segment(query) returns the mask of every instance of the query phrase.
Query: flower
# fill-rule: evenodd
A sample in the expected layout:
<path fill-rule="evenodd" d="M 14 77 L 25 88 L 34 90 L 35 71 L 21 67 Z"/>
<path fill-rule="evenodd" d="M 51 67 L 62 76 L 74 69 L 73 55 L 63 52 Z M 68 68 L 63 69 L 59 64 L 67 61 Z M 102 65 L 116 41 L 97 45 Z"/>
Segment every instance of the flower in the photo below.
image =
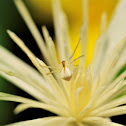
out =
<path fill-rule="evenodd" d="M 56 35 L 57 43 L 56 50 L 55 45 L 48 32 L 45 26 L 42 27 L 44 37 L 44 41 L 37 29 L 29 13 L 22 0 L 15 0 L 15 3 L 20 13 L 32 34 L 36 41 L 48 65 L 38 58 L 28 49 L 24 43 L 16 34 L 9 30 L 6 30 L 11 38 L 26 54 L 37 69 L 36 70 L 19 59 L 8 51 L 2 47 L 0 47 L 0 75 L 12 82 L 17 86 L 25 91 L 37 99 L 38 100 L 34 100 L 0 92 L 0 100 L 19 102 L 20 104 L 15 108 L 14 112 L 19 113 L 24 110 L 32 107 L 35 108 L 39 108 L 47 110 L 56 114 L 58 116 L 48 117 L 10 124 L 14 126 L 20 125 L 26 126 L 30 125 L 31 126 L 37 125 L 38 126 L 85 126 L 121 126 L 123 125 L 112 122 L 108 117 L 124 114 L 126 114 L 126 107 L 125 105 L 126 101 L 126 97 L 125 93 L 126 89 L 126 83 L 125 79 L 126 75 L 126 70 L 119 74 L 120 69 L 125 65 L 126 61 L 126 56 L 125 58 L 126 50 L 125 51 L 126 40 L 125 36 L 126 30 L 126 14 L 124 13 L 126 10 L 126 0 L 121 0 L 119 4 L 111 21 L 107 30 L 105 30 L 106 16 L 107 15 L 103 14 L 101 25 L 101 35 L 97 41 L 95 46 L 93 59 L 88 67 L 86 67 L 86 58 L 85 58 L 87 46 L 87 20 L 83 23 L 80 34 L 80 40 L 71 54 L 70 42 L 68 32 L 66 17 L 60 6 L 60 1 L 54 0 L 53 5 L 53 9 L 54 23 Z M 80 57 L 73 59 L 74 54 L 77 53 L 77 48 L 81 42 L 81 52 Z M 79 59 L 80 59 L 79 65 L 75 65 L 74 62 Z M 87 2 L 85 0 L 85 5 Z"/>

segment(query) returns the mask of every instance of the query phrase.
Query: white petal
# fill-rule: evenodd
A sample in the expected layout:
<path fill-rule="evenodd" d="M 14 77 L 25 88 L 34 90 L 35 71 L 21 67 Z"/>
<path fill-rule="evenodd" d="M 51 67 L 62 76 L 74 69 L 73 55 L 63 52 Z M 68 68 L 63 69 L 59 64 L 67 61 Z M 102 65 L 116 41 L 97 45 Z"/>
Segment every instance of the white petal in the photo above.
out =
<path fill-rule="evenodd" d="M 48 51 L 50 55 L 50 59 L 51 63 L 49 62 L 50 65 L 53 66 L 57 65 L 58 63 L 57 57 L 56 52 L 57 54 L 55 47 L 54 42 L 53 42 L 51 37 L 50 37 L 47 29 L 44 25 L 42 28 L 45 40 L 47 48 L 47 52 Z"/>
<path fill-rule="evenodd" d="M 1 70 L 1 75 L 7 79 L 12 82 L 14 82 L 14 84 L 22 89 L 23 89 L 28 93 L 32 94 L 33 95 L 31 96 L 36 95 L 32 93 L 32 90 L 35 90 L 36 94 L 38 90 L 38 94 L 39 100 L 40 100 L 44 99 L 42 98 L 43 96 L 42 91 L 40 94 L 40 90 L 47 91 L 45 92 L 50 92 L 50 91 L 55 94 L 51 87 L 49 85 L 37 71 L 19 59 L 2 47 L 0 47 L 0 53 L 1 51 L 0 59 L 1 63 L 0 61 L 1 66 L 0 64 L 0 69 L 2 69 L 6 74 L 2 73 L 2 71 Z M 11 72 L 13 74 L 11 77 Z M 38 97 L 36 96 L 35 96 L 36 98 Z M 10 75 L 9 73 L 10 71 Z M 8 75 L 6 75 L 7 73 Z M 9 74 L 10 76 L 8 76 Z M 31 88 L 31 92 L 30 90 Z"/>
<path fill-rule="evenodd" d="M 19 122 L 7 125 L 5 126 L 37 126 L 35 125 L 39 126 L 42 126 L 42 123 L 49 120 L 50 119 L 54 117 L 45 117 L 47 118 L 43 118 L 31 120 Z"/>
<path fill-rule="evenodd" d="M 74 95 L 75 95 L 75 102 L 76 110 L 78 110 L 79 104 L 79 97 L 81 92 L 84 87 L 80 87 L 78 88 L 77 88 Z"/>
<path fill-rule="evenodd" d="M 111 101 L 104 105 L 98 108 L 91 112 L 91 115 L 96 115 L 100 112 L 104 111 L 108 109 L 113 108 L 120 105 L 126 104 L 126 96 L 123 96 L 119 98 L 114 99 L 116 100 Z"/>
<path fill-rule="evenodd" d="M 84 61 L 86 60 L 87 57 L 85 56 L 87 56 L 87 38 L 88 34 L 87 27 L 88 29 L 87 22 L 84 22 L 81 28 L 80 35 L 80 37 L 81 41 L 80 39 L 81 43 L 81 55 L 83 55 L 85 57 L 86 57 L 86 58 L 83 58 L 80 59 L 80 66 L 84 68 L 85 69 L 86 62 Z M 88 0 L 86 0 L 86 1 L 87 1 Z"/>
<path fill-rule="evenodd" d="M 63 116 L 67 116 L 68 113 L 65 108 L 60 107 L 62 106 L 56 106 L 54 107 L 49 105 L 49 107 L 47 103 L 47 106 L 45 103 L 46 107 L 45 107 L 40 104 L 33 103 L 29 103 L 23 104 L 25 103 L 21 104 L 20 104 L 15 108 L 14 113 L 17 114 L 18 114 L 23 111 L 29 108 L 37 108 L 44 109 L 48 111 L 50 111 L 56 114 Z M 58 107 L 58 109 L 56 108 Z"/>
<path fill-rule="evenodd" d="M 126 36 L 126 12 L 125 14 L 126 10 L 126 1 L 124 0 L 120 0 L 118 5 L 115 11 L 115 13 L 112 18 L 112 20 L 111 20 L 106 33 L 105 37 L 103 33 L 103 40 L 105 41 L 103 41 L 99 39 L 99 41 L 98 43 L 95 44 L 98 44 L 97 47 L 95 50 L 99 53 L 98 56 L 98 60 L 96 56 L 96 58 L 94 57 L 95 58 L 94 60 L 95 66 L 93 69 L 96 69 L 92 72 L 96 75 L 96 72 L 101 71 L 100 69 L 101 65 L 105 71 L 106 69 L 105 65 L 107 66 L 111 63 L 110 60 L 112 58 L 109 58 L 112 53 L 113 50 L 116 44 Z M 126 53 L 125 53 L 122 58 L 123 62 L 122 64 L 120 63 L 119 64 L 117 68 L 116 69 L 117 71 L 119 67 L 120 68 L 121 64 L 122 66 L 126 60 L 125 55 Z M 98 47 L 99 46 L 99 42 L 102 44 L 100 44 L 100 48 Z M 113 73 L 117 73 L 115 72 L 113 71 Z M 100 51 L 98 50 L 100 49 Z M 96 62 L 95 60 L 95 59 L 96 59 Z M 119 61 L 120 62 L 120 59 Z"/>
<path fill-rule="evenodd" d="M 88 7 L 89 7 L 88 3 L 89 5 L 88 0 L 84 0 L 82 1 L 83 3 L 82 2 L 83 6 L 82 4 L 83 10 L 83 21 L 87 23 L 88 23 Z"/>
<path fill-rule="evenodd" d="M 106 61 L 106 65 L 105 63 L 104 66 L 100 71 L 102 83 L 104 83 L 104 81 L 107 81 L 107 76 L 111 76 L 109 77 L 109 81 L 113 80 L 113 79 L 119 70 L 116 68 L 116 66 L 118 62 L 119 60 L 120 62 L 120 57 L 126 48 L 126 38 L 124 38 L 116 44 L 112 51 L 112 52 L 109 57 L 107 63 Z M 124 55 L 123 56 L 124 61 L 126 61 L 126 59 Z M 106 80 L 103 79 L 104 77 L 105 79 Z M 118 64 L 120 65 L 122 64 Z M 121 67 L 123 66 L 119 66 Z"/>
<path fill-rule="evenodd" d="M 51 86 L 54 88 L 55 92 L 56 93 L 60 93 L 60 89 L 62 91 L 59 85 L 56 80 L 52 74 L 49 74 L 47 77 L 47 73 L 48 73 L 51 71 L 47 68 L 45 68 L 43 69 L 36 57 L 27 47 L 21 39 L 14 33 L 9 30 L 7 31 L 9 35 L 12 39 L 12 41 L 13 39 L 15 43 L 24 51 L 31 61 L 40 72 L 44 77 L 45 79 L 50 85 Z M 43 64 L 43 66 L 47 66 L 46 65 L 43 61 L 41 61 Z"/>
<path fill-rule="evenodd" d="M 102 93 L 101 95 L 105 95 L 111 92 L 112 89 L 120 83 L 118 82 L 124 81 L 123 84 L 118 88 L 122 88 L 120 87 L 124 86 L 125 82 L 124 79 L 126 76 L 126 71 L 122 73 L 117 77 L 116 78 L 114 81 L 109 83 L 105 85 L 105 89 Z M 112 98 L 117 97 L 116 93 L 112 95 L 114 97 Z M 119 91 L 121 93 L 119 89 L 117 92 L 118 95 Z"/>
<path fill-rule="evenodd" d="M 105 32 L 107 21 L 107 17 L 106 13 L 103 13 L 101 17 L 101 19 L 100 32 L 101 34 Z"/>
<path fill-rule="evenodd" d="M 106 50 L 108 43 L 108 37 L 104 31 L 105 31 L 105 26 L 107 21 L 106 20 L 106 16 L 105 12 L 102 16 L 101 23 L 101 34 L 98 39 L 97 41 L 96 39 L 95 47 L 94 48 L 92 61 L 93 65 L 92 63 L 93 75 L 94 79 L 95 78 L 97 72 L 100 71 L 101 67 L 103 62 L 101 61 L 103 61 Z"/>
<path fill-rule="evenodd" d="M 17 78 L 13 76 L 8 75 L 2 72 L 0 72 L 0 75 L 5 78 L 9 81 L 13 83 L 15 85 L 29 94 L 35 98 L 41 101 L 48 102 L 47 97 L 46 97 L 41 93 L 43 92 L 41 92 L 29 84 L 25 82 L 20 79 Z"/>
<path fill-rule="evenodd" d="M 39 72 L 34 69 L 34 68 L 27 64 L 17 57 L 3 47 L 0 46 L 0 55 L 1 53 L 0 58 L 0 60 L 1 64 L 5 65 L 4 64 L 9 68 L 13 70 L 15 72 L 17 72 L 25 76 L 30 79 L 34 78 L 36 81 L 41 83 L 44 84 L 45 87 L 47 85 L 43 83 L 44 79 L 43 78 L 39 73 Z"/>
<path fill-rule="evenodd" d="M 47 61 L 49 61 L 49 57 L 48 52 L 46 49 L 44 42 L 41 35 L 34 22 L 31 16 L 22 0 L 14 0 L 15 3 L 17 8 L 25 22 L 32 34 L 37 43 L 39 48 L 40 48 L 40 50 L 42 53 L 44 57 Z"/>
<path fill-rule="evenodd" d="M 77 126 L 73 124 L 69 124 L 69 122 L 64 125 L 63 125 L 65 121 L 66 121 L 70 118 L 62 117 L 57 117 L 59 116 L 55 117 L 49 117 L 37 119 L 32 120 L 28 121 L 21 122 L 8 125 L 9 126 Z"/>
<path fill-rule="evenodd" d="M 108 52 L 108 56 L 112 50 L 117 42 L 118 42 L 123 38 L 126 36 L 126 12 L 125 14 L 126 10 L 126 1 L 124 0 L 120 0 L 120 1 L 113 16 L 111 21 L 108 27 L 109 44 Z"/>
<path fill-rule="evenodd" d="M 94 117 L 87 117 L 89 118 L 85 118 L 83 121 L 84 124 L 88 124 L 90 126 L 125 126 L 117 123 L 115 123 L 111 122 L 108 118 Z"/>
<path fill-rule="evenodd" d="M 68 114 L 68 112 L 60 106 L 56 106 L 55 104 L 55 106 L 43 103 L 33 100 L 25 98 L 22 97 L 9 94 L 0 92 L 0 100 L 6 101 L 10 101 L 24 103 L 28 105 L 29 107 L 38 108 L 44 109 L 51 112 L 55 113 L 59 115 L 66 116 L 65 114 Z"/>
<path fill-rule="evenodd" d="M 97 116 L 108 117 L 110 117 L 120 115 L 126 114 L 126 106 L 119 106 L 121 107 L 117 107 L 103 111 L 98 113 Z"/>
<path fill-rule="evenodd" d="M 107 50 L 106 50 L 104 55 L 105 55 L 104 59 L 102 60 L 103 64 L 107 64 L 105 63 L 110 60 L 108 58 L 110 55 L 110 53 L 111 55 L 114 48 L 117 43 L 118 42 L 126 36 L 126 13 L 125 14 L 126 8 L 126 1 L 124 0 L 120 0 L 118 5 L 112 18 L 112 20 L 111 20 L 106 33 L 107 33 L 108 45 Z"/>
<path fill-rule="evenodd" d="M 97 98 L 97 102 L 95 103 L 95 107 L 98 107 L 103 105 L 109 101 L 112 100 L 114 94 L 120 90 L 123 86 L 123 83 L 125 83 L 124 80 L 122 80 L 116 84 L 108 93 L 107 91 L 105 95 L 105 93 L 102 94 L 101 92 L 100 97 Z M 104 92 L 104 91 L 103 90 L 103 92 Z"/>
<path fill-rule="evenodd" d="M 66 60 L 66 57 L 67 59 L 70 55 L 70 50 L 71 52 L 70 48 L 71 50 L 69 43 L 70 42 L 68 32 L 67 23 L 65 15 L 60 6 L 60 5 L 59 1 L 54 0 L 53 5 L 53 11 L 54 23 L 56 36 L 57 42 L 56 40 L 57 44 L 57 48 L 60 62 L 61 61 Z"/>

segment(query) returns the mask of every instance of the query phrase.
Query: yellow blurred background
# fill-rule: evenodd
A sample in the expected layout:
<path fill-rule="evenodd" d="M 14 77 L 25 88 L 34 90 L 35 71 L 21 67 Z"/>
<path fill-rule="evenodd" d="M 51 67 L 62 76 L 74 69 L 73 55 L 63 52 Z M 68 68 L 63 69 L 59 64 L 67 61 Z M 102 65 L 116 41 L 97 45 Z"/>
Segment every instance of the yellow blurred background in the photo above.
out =
<path fill-rule="evenodd" d="M 104 12 L 107 14 L 107 24 L 111 18 L 113 12 L 118 0 L 88 0 L 88 15 L 89 13 L 88 22 L 88 50 L 87 55 L 88 53 L 87 59 L 87 63 L 89 63 L 92 57 L 93 50 L 95 42 L 99 36 L 100 28 L 101 17 Z M 69 24 L 70 34 L 72 45 L 73 49 L 74 48 L 79 39 L 80 28 L 82 23 L 82 0 L 61 0 L 62 5 L 63 9 L 67 15 Z M 52 23 L 52 15 L 51 4 L 52 0 L 26 0 L 26 2 L 28 6 L 30 9 L 31 13 L 37 24 L 41 25 L 44 24 L 48 26 L 49 25 Z"/>

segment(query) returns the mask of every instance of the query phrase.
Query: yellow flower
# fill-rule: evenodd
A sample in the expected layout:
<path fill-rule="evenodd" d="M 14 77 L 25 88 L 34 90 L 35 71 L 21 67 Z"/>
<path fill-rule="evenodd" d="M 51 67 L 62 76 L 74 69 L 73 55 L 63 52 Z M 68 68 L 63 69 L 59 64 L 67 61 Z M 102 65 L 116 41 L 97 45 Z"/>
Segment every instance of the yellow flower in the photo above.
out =
<path fill-rule="evenodd" d="M 118 72 L 126 62 L 126 51 L 125 47 L 126 43 L 126 38 L 124 38 L 126 35 L 126 14 L 124 13 L 126 10 L 126 0 L 121 0 L 110 23 L 106 31 L 105 28 L 106 20 L 106 16 L 107 15 L 103 14 L 101 25 L 101 33 L 96 43 L 94 51 L 94 55 L 90 64 L 86 69 L 86 58 L 85 58 L 87 46 L 87 23 L 85 20 L 81 28 L 80 36 L 80 40 L 71 54 L 70 42 L 68 32 L 66 17 L 60 6 L 59 1 L 55 0 L 53 3 L 53 11 L 54 23 L 57 43 L 57 49 L 45 26 L 42 27 L 44 38 L 44 40 L 39 32 L 22 0 L 15 0 L 15 4 L 37 43 L 40 50 L 46 61 L 49 66 L 46 65 L 43 61 L 38 58 L 28 49 L 24 43 L 16 34 L 9 30 L 6 30 L 11 38 L 26 54 L 37 69 L 36 70 L 19 59 L 8 51 L 2 47 L 0 47 L 0 75 L 12 82 L 17 86 L 25 91 L 37 99 L 38 100 L 33 100 L 13 95 L 0 92 L 0 100 L 19 102 L 20 103 L 13 112 L 18 113 L 29 108 L 39 108 L 48 110 L 58 115 L 53 117 L 48 117 L 27 121 L 11 124 L 9 125 L 16 126 L 61 126 L 121 126 L 123 125 L 112 122 L 109 118 L 117 115 L 126 114 L 125 107 L 126 99 L 126 95 L 120 95 L 126 91 L 126 82 L 124 78 L 126 77 L 126 70 L 117 76 Z M 81 49 L 80 56 L 73 60 L 73 56 L 78 52 L 78 47 L 81 43 Z M 73 63 L 80 58 L 80 62 L 77 66 Z M 85 13 L 86 11 L 86 5 L 85 7 Z"/>

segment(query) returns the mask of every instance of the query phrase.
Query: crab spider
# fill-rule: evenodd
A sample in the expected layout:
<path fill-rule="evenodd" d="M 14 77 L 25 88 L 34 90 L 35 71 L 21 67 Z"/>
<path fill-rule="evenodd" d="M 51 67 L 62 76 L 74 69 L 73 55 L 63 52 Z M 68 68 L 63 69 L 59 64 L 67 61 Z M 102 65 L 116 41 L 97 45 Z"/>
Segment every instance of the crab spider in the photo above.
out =
<path fill-rule="evenodd" d="M 54 69 L 50 72 L 46 74 L 49 75 L 49 74 L 59 72 L 61 76 L 61 78 L 67 81 L 71 81 L 70 80 L 72 76 L 72 71 L 70 67 L 77 66 L 79 65 L 73 65 L 74 62 L 84 56 L 85 55 L 82 55 L 78 57 L 77 58 L 72 60 L 73 57 L 79 45 L 80 41 L 81 40 L 79 40 L 72 54 L 66 61 L 64 60 L 59 64 L 58 65 L 53 67 L 54 66 L 43 66 L 42 61 L 41 60 L 37 58 L 38 61 L 40 65 L 44 68 L 47 68 Z"/>

